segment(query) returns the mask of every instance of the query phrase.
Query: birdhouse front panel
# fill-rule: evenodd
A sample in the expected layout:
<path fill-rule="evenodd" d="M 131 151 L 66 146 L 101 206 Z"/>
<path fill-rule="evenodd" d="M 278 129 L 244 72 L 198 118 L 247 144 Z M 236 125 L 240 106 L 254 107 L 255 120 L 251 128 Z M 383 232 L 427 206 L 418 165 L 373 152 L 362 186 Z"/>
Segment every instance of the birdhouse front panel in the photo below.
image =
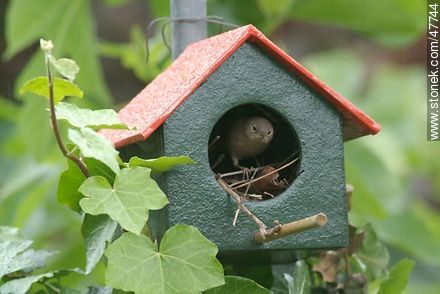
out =
<path fill-rule="evenodd" d="M 168 209 L 169 224 L 182 223 L 190 224 L 199 228 L 208 238 L 216 243 L 221 251 L 237 251 L 261 249 L 279 250 L 288 249 L 341 247 L 347 244 L 347 211 L 343 163 L 343 142 L 341 118 L 338 112 L 331 104 L 266 53 L 256 44 L 244 43 L 168 118 L 164 125 L 164 153 L 171 156 L 186 154 L 196 161 L 195 165 L 185 166 L 167 173 L 166 191 L 171 203 Z M 328 216 L 327 226 L 259 245 L 251 239 L 257 229 L 256 224 L 241 212 L 234 227 L 232 223 L 237 205 L 217 183 L 209 163 L 208 146 L 210 135 L 217 123 L 226 112 L 241 105 L 255 105 L 271 109 L 286 121 L 296 133 L 299 141 L 299 168 L 302 172 L 284 192 L 270 199 L 245 202 L 249 209 L 265 223 L 271 225 L 275 219 L 284 224 L 322 212 Z M 290 147 L 283 146 L 284 142 L 271 142 L 281 149 Z"/>
<path fill-rule="evenodd" d="M 380 126 L 350 102 L 322 82 L 268 39 L 251 24 L 192 44 L 169 67 L 147 86 L 119 112 L 120 120 L 136 130 L 106 130 L 101 133 L 115 144 L 124 156 L 152 157 L 163 154 L 171 156 L 189 155 L 197 164 L 178 167 L 158 180 L 171 200 L 166 210 L 152 213 L 149 221 L 158 239 L 166 227 L 178 223 L 194 225 L 219 246 L 220 254 L 232 256 L 256 253 L 280 260 L 292 253 L 294 249 L 333 248 L 347 246 L 348 236 L 347 209 L 343 163 L 343 142 L 369 134 L 375 134 L 380 130 Z M 304 230 L 305 218 L 313 215 L 323 217 L 326 223 L 314 218 L 312 225 L 318 224 L 322 227 Z M 237 213 L 237 203 L 244 202 L 250 213 Z M 268 234 L 255 217 L 271 227 L 274 222 L 272 233 Z M 298 223 L 301 232 L 282 234 L 283 228 L 298 229 Z M 258 232 L 267 238 L 257 238 Z"/>

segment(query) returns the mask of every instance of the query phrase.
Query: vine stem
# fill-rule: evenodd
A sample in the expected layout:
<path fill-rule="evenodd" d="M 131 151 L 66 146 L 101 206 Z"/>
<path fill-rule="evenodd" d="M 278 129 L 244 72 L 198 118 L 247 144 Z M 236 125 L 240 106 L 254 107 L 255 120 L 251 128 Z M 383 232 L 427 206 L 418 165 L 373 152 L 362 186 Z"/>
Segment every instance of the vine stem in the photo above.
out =
<path fill-rule="evenodd" d="M 52 285 L 46 281 L 42 282 L 42 283 L 45 287 L 49 289 L 55 293 L 61 293 L 61 290 Z"/>
<path fill-rule="evenodd" d="M 45 60 L 47 72 L 48 79 L 49 93 L 50 115 L 51 123 L 58 146 L 64 156 L 69 159 L 73 161 L 80 169 L 86 178 L 89 177 L 89 172 L 87 166 L 82 162 L 80 158 L 77 157 L 73 154 L 68 151 L 62 139 L 56 117 L 54 95 L 54 88 L 53 77 L 49 60 L 49 57 L 45 53 Z"/>

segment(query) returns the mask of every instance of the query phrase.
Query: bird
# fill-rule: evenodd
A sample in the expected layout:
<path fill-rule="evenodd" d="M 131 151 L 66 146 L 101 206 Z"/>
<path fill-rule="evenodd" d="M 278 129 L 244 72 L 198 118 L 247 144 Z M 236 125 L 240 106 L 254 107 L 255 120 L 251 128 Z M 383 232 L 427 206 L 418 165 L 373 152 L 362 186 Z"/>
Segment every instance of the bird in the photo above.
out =
<path fill-rule="evenodd" d="M 273 138 L 274 134 L 274 130 L 270 121 L 264 117 L 256 116 L 249 117 L 239 117 L 233 120 L 227 133 L 226 140 L 226 148 L 231 158 L 233 166 L 240 169 L 244 170 L 248 169 L 239 164 L 240 160 L 257 156 L 263 153 L 267 149 Z"/>
<path fill-rule="evenodd" d="M 278 194 L 282 191 L 286 189 L 288 185 L 287 181 L 284 179 L 280 179 L 280 175 L 273 166 L 265 166 L 258 171 L 257 177 L 262 179 L 256 181 L 252 184 L 250 188 L 252 192 L 259 193 L 266 193 L 266 195 Z"/>

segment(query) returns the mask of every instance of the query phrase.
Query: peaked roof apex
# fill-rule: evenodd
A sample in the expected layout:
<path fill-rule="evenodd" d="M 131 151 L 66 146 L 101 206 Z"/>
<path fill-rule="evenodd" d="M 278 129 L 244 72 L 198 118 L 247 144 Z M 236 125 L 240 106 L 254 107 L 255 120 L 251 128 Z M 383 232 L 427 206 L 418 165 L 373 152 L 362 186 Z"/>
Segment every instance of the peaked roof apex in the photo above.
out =
<path fill-rule="evenodd" d="M 135 127 L 138 131 L 116 130 L 104 130 L 100 133 L 113 142 L 117 148 L 148 138 L 187 98 L 245 42 L 250 42 L 259 45 L 264 51 L 291 71 L 308 86 L 316 91 L 338 110 L 342 117 L 344 142 L 369 134 L 377 134 L 380 130 L 380 125 L 369 117 L 348 100 L 325 84 L 270 40 L 253 25 L 248 25 L 190 44 L 178 58 L 163 72 L 150 83 L 119 112 L 120 119 L 130 127 Z"/>

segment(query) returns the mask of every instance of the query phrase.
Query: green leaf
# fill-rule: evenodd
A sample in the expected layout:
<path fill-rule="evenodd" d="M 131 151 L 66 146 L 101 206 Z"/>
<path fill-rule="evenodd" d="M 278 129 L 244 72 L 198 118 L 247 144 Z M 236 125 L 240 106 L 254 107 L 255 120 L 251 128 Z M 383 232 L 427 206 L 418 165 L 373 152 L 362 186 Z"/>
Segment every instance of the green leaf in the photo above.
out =
<path fill-rule="evenodd" d="M 152 170 L 152 174 L 158 173 L 165 172 L 179 165 L 191 164 L 196 163 L 192 159 L 187 156 L 170 157 L 164 156 L 159 158 L 153 159 L 142 159 L 136 156 L 129 159 L 129 166 L 132 167 L 140 166 L 149 168 Z"/>
<path fill-rule="evenodd" d="M 18 234 L 18 228 L 6 226 L 0 226 L 0 240 L 4 241 L 7 240 L 15 240 L 19 239 Z"/>
<path fill-rule="evenodd" d="M 80 205 L 85 212 L 94 215 L 107 214 L 121 225 L 121 227 L 128 231 L 139 234 L 146 223 L 148 218 L 148 211 L 151 209 L 155 210 L 160 209 L 166 205 L 168 201 L 165 195 L 160 189 L 157 184 L 150 176 L 150 169 L 139 167 L 122 169 L 116 177 L 113 187 L 104 177 L 98 176 L 88 178 L 80 187 L 80 192 L 87 197 L 80 200 Z"/>
<path fill-rule="evenodd" d="M 284 278 L 285 278 L 288 284 L 289 294 L 305 294 L 310 293 L 311 289 L 310 280 L 310 275 L 308 266 L 304 260 L 298 260 L 295 264 L 292 276 L 288 274 L 284 274 Z"/>
<path fill-rule="evenodd" d="M 118 226 L 117 222 L 113 221 L 111 218 L 106 215 L 102 215 L 94 216 L 86 214 L 81 229 L 82 235 L 84 239 L 86 251 L 86 265 L 84 274 L 89 274 L 95 267 L 104 253 L 106 247 L 112 240 L 114 234 Z"/>
<path fill-rule="evenodd" d="M 51 55 L 50 54 L 51 58 L 49 58 L 50 62 L 53 66 L 57 72 L 69 80 L 73 82 L 80 69 L 79 67 L 74 60 L 65 58 L 61 58 L 57 60 Z"/>
<path fill-rule="evenodd" d="M 9 100 L 1 96 L 0 97 L 0 118 L 1 120 L 10 121 L 14 121 L 16 118 L 18 111 L 18 105 L 11 100 Z"/>
<path fill-rule="evenodd" d="M 79 87 L 71 82 L 57 77 L 54 80 L 54 102 L 57 103 L 64 99 L 67 96 L 83 97 L 83 93 Z M 26 82 L 20 89 L 20 95 L 30 92 L 48 99 L 50 98 L 49 94 L 48 81 L 48 77 L 37 77 Z"/>
<path fill-rule="evenodd" d="M 4 171 L 0 170 L 0 198 L 4 200 L 5 198 L 10 197 L 20 191 L 29 190 L 36 186 L 36 184 L 41 183 L 49 175 L 54 175 L 58 170 L 46 164 L 39 164 L 32 160 L 24 156 L 19 159 L 16 159 L 12 162 L 2 162 L 6 168 Z"/>
<path fill-rule="evenodd" d="M 92 110 L 84 108 L 80 108 L 73 104 L 61 102 L 56 107 L 56 113 L 57 119 L 61 120 L 65 120 L 71 125 L 78 128 L 87 127 L 91 128 L 95 130 L 104 128 L 119 129 L 128 129 L 128 127 L 122 123 L 119 119 L 118 114 L 114 110 L 110 109 Z"/>
<path fill-rule="evenodd" d="M 289 12 L 290 6 L 296 1 L 294 0 L 284 0 L 282 1 L 278 0 L 272 1 L 274 0 L 258 0 L 257 3 L 259 8 L 267 17 L 283 15 Z"/>
<path fill-rule="evenodd" d="M 86 178 L 81 171 L 77 165 L 71 160 L 67 160 L 67 164 L 68 166 L 66 170 L 62 172 L 59 178 L 57 192 L 57 198 L 58 202 L 65 204 L 73 210 L 77 212 L 81 212 L 81 207 L 79 206 L 79 202 L 84 196 L 79 192 L 79 188 Z M 103 163 L 95 159 L 91 158 L 85 158 L 84 161 L 89 171 L 90 176 L 102 176 L 106 178 L 110 183 L 114 183 L 115 174 L 112 170 Z M 69 148 L 70 151 L 73 148 Z"/>
<path fill-rule="evenodd" d="M 132 70 L 136 77 L 141 80 L 147 82 L 152 80 L 166 68 L 171 62 L 170 54 L 162 40 L 162 36 L 158 34 L 149 37 L 148 42 L 149 53 L 148 56 L 148 63 L 146 63 L 145 36 L 143 29 L 137 25 L 130 28 L 130 43 L 118 43 L 102 42 L 100 45 L 100 51 L 102 56 L 119 59 L 123 67 L 127 69 Z"/>
<path fill-rule="evenodd" d="M 26 97 L 19 111 L 16 123 L 17 123 L 17 132 L 12 150 L 16 150 L 17 146 L 24 152 L 29 153 L 31 158 L 41 161 L 42 159 L 53 158 L 56 156 L 60 158 L 55 139 L 53 130 L 50 125 L 49 116 L 46 111 L 35 111 L 47 108 L 48 104 L 45 99 L 35 99 L 34 95 L 30 94 L 31 97 Z"/>
<path fill-rule="evenodd" d="M 25 0 L 13 0 L 8 6 L 6 17 L 6 29 L 5 34 L 7 47 L 3 57 L 9 58 L 36 42 L 41 38 L 51 39 L 55 45 L 53 54 L 57 56 L 68 56 L 78 63 L 82 69 L 76 81 L 87 94 L 89 102 L 98 107 L 108 105 L 111 96 L 105 84 L 98 54 L 95 23 L 95 18 L 92 12 L 92 2 L 80 0 L 35 0 L 31 1 Z M 42 72 L 42 53 L 39 49 L 22 72 L 18 79 L 18 85 Z"/>
<path fill-rule="evenodd" d="M 146 236 L 129 233 L 124 234 L 109 246 L 105 253 L 108 259 L 108 265 L 106 273 L 106 284 L 115 288 L 127 291 L 133 291 L 137 294 L 150 293 L 196 293 L 224 284 L 224 279 L 222 266 L 215 256 L 218 250 L 214 243 L 205 238 L 195 227 L 184 225 L 173 225 L 164 235 L 159 248 Z M 143 284 L 139 281 L 148 281 Z"/>
<path fill-rule="evenodd" d="M 415 40 L 422 34 L 425 29 L 425 17 L 426 9 L 422 1 L 414 0 L 401 1 L 399 0 L 387 0 L 389 1 L 375 0 L 366 1 L 360 0 L 335 0 L 331 1 L 311 0 L 296 0 L 290 11 L 291 16 L 296 19 L 320 23 L 336 25 L 370 34 L 387 43 L 405 44 Z M 394 11 L 390 15 L 389 11 Z"/>
<path fill-rule="evenodd" d="M 110 287 L 102 287 L 94 286 L 90 286 L 89 285 L 87 294 L 119 294 L 115 291 L 112 291 L 114 290 Z"/>
<path fill-rule="evenodd" d="M 170 13 L 170 5 L 169 1 L 155 0 L 150 0 L 149 3 L 150 7 L 149 7 L 152 11 L 153 15 L 156 17 L 161 17 L 168 16 Z"/>
<path fill-rule="evenodd" d="M 379 240 L 370 223 L 361 229 L 365 232 L 365 238 L 362 243 L 362 246 L 358 252 L 353 255 L 361 264 L 365 265 L 367 270 L 375 277 L 380 277 L 385 273 L 389 260 L 389 254 L 386 248 Z"/>
<path fill-rule="evenodd" d="M 410 211 L 393 215 L 392 215 L 385 221 L 379 223 L 375 226 L 377 233 L 381 239 L 388 244 L 422 260 L 426 263 L 435 266 L 440 266 L 440 261 L 438 258 L 432 258 L 432 256 L 438 256 L 440 253 L 440 237 L 433 234 L 422 220 L 422 219 Z M 438 228 L 438 223 L 436 225 Z"/>
<path fill-rule="evenodd" d="M 244 294 L 248 293 L 257 294 L 268 294 L 273 292 L 261 286 L 252 280 L 245 278 L 237 276 L 225 276 L 225 284 L 221 286 L 211 289 L 210 289 L 204 293 L 209 294 Z"/>
<path fill-rule="evenodd" d="M 44 279 L 53 277 L 53 272 L 48 273 L 17 279 L 12 280 L 8 282 L 7 282 L 0 287 L 0 293 L 5 293 L 23 294 L 28 293 L 33 283 L 37 282 Z"/>
<path fill-rule="evenodd" d="M 75 163 L 68 159 L 68 168 L 62 172 L 59 178 L 57 192 L 57 198 L 58 202 L 65 204 L 74 211 L 79 212 L 81 211 L 79 204 L 80 199 L 84 197 L 78 190 L 79 188 L 86 178 L 79 168 Z"/>
<path fill-rule="evenodd" d="M 296 0 L 257 0 L 257 4 L 262 13 L 265 15 L 266 19 L 271 19 L 265 23 L 264 30 L 266 33 L 270 33 L 274 31 L 277 27 L 285 21 L 289 15 L 290 9 L 292 5 Z"/>
<path fill-rule="evenodd" d="M 36 268 L 44 267 L 47 259 L 55 254 L 54 253 L 44 250 L 36 251 L 32 249 L 28 249 L 33 242 L 29 240 L 23 240 L 17 237 L 17 231 L 10 227 L 3 227 L 0 233 L 0 278 L 7 274 L 20 270 L 25 271 L 31 271 Z"/>
<path fill-rule="evenodd" d="M 364 87 L 365 79 L 365 61 L 362 55 L 350 48 L 345 49 L 323 50 L 316 53 L 308 54 L 305 58 L 301 59 L 301 63 L 315 75 L 341 94 L 349 98 L 358 96 L 359 90 Z"/>
<path fill-rule="evenodd" d="M 385 294 L 389 293 L 398 294 L 402 292 L 406 287 L 411 272 L 415 264 L 415 262 L 411 260 L 405 258 L 398 262 L 391 270 L 388 279 L 382 282 L 380 286 L 379 294 Z"/>
<path fill-rule="evenodd" d="M 84 162 L 87 166 L 89 170 L 90 175 L 93 176 L 102 176 L 106 178 L 109 183 L 113 184 L 114 180 L 116 176 L 115 172 L 114 172 L 105 164 L 98 160 L 91 158 L 84 158 Z"/>
<path fill-rule="evenodd" d="M 127 0 L 104 0 L 105 4 L 111 6 L 118 6 L 126 4 L 129 1 Z"/>
<path fill-rule="evenodd" d="M 106 164 L 113 172 L 117 173 L 119 172 L 118 155 L 118 151 L 116 151 L 112 143 L 91 129 L 86 127 L 79 130 L 69 129 L 68 134 L 69 139 L 79 147 L 83 156 L 96 159 Z"/>

